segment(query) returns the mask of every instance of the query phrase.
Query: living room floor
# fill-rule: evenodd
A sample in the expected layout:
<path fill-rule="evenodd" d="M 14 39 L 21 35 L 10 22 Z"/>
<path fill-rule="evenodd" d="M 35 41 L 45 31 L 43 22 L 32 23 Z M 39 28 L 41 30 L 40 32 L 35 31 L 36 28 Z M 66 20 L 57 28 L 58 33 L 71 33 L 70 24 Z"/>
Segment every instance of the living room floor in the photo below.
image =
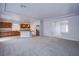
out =
<path fill-rule="evenodd" d="M 29 38 L 21 37 L 23 38 L 19 37 L 14 37 L 16 38 L 12 37 L 7 37 L 9 38 L 0 38 L 0 40 L 3 39 L 8 39 L 4 41 L 0 41 L 0 55 L 3 56 L 79 56 L 79 42 L 78 41 L 74 41 L 63 39 L 58 38 L 54 37 L 33 37 Z"/>

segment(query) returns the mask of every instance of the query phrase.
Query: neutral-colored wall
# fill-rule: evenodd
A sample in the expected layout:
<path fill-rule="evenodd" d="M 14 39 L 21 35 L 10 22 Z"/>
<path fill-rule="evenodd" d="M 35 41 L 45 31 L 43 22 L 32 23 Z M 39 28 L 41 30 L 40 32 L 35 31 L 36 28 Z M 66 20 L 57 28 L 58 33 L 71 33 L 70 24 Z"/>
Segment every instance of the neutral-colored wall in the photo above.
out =
<path fill-rule="evenodd" d="M 0 14 L 4 12 L 5 12 L 5 3 L 0 3 Z"/>
<path fill-rule="evenodd" d="M 67 17 L 63 18 L 53 19 L 49 19 L 46 21 L 44 21 L 44 34 L 42 35 L 47 36 L 52 36 L 50 37 L 54 36 L 67 39 L 72 40 L 79 41 L 79 15 L 75 16 Z M 68 30 L 70 30 L 66 33 L 61 33 L 58 35 L 55 34 L 57 33 L 55 29 L 56 27 L 54 23 L 56 22 L 63 21 L 63 20 L 67 20 L 68 22 Z"/>
<path fill-rule="evenodd" d="M 30 29 L 31 29 L 33 35 L 36 35 L 36 25 L 40 25 L 40 21 L 39 20 L 35 20 L 37 21 L 34 21 L 30 23 L 31 27 Z"/>

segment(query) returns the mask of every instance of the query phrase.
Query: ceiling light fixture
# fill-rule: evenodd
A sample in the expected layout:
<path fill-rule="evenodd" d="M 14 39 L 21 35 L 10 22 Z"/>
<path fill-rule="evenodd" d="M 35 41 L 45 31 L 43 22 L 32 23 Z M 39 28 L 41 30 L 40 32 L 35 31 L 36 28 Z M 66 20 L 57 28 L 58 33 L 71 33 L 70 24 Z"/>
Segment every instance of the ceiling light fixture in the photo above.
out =
<path fill-rule="evenodd" d="M 25 8 L 28 6 L 22 5 L 19 6 Z"/>

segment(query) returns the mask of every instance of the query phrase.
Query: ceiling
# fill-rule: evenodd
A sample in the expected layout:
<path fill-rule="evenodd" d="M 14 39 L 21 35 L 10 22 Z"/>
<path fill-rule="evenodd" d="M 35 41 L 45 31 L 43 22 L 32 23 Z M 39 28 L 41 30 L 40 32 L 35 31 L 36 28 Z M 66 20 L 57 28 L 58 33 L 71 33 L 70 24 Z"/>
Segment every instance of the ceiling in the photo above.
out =
<path fill-rule="evenodd" d="M 60 17 L 61 16 L 71 14 L 76 12 L 73 12 L 77 9 L 76 8 L 75 6 L 79 5 L 79 4 L 75 4 L 61 3 L 9 3 L 1 5 L 4 6 L 1 8 L 5 11 L 3 11 L 3 16 L 4 14 L 8 16 L 7 17 L 11 19 L 11 17 L 15 19 L 15 20 L 19 20 L 25 22 L 26 21 L 27 23 L 28 20 L 41 19 L 51 18 Z"/>

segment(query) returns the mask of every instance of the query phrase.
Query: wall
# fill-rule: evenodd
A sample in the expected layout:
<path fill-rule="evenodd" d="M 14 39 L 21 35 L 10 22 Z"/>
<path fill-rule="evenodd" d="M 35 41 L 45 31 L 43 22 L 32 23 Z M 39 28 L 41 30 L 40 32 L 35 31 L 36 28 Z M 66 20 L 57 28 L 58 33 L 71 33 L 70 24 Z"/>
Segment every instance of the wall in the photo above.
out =
<path fill-rule="evenodd" d="M 5 10 L 5 3 L 0 3 L 0 13 L 4 12 Z"/>
<path fill-rule="evenodd" d="M 51 36 L 52 37 L 52 36 L 56 36 L 56 37 L 65 38 L 65 39 L 69 39 L 69 40 L 75 40 L 75 41 L 79 41 L 79 15 L 76 16 L 66 17 L 65 18 L 58 18 L 58 19 L 48 19 L 48 20 L 44 21 L 44 36 Z M 59 22 L 59 21 L 67 20 L 68 21 L 68 30 L 69 30 L 67 33 L 62 33 L 61 32 L 58 34 L 58 32 L 55 29 L 56 28 L 55 22 Z M 58 34 L 58 35 L 57 35 Z"/>
<path fill-rule="evenodd" d="M 20 31 L 20 24 L 17 24 L 13 23 L 12 26 L 12 31 Z"/>
<path fill-rule="evenodd" d="M 30 30 L 31 28 L 32 34 L 33 35 L 35 36 L 36 35 L 36 31 L 37 27 L 35 26 L 40 25 L 40 21 L 38 20 L 34 20 L 36 21 L 32 21 L 30 24 L 31 26 Z"/>

